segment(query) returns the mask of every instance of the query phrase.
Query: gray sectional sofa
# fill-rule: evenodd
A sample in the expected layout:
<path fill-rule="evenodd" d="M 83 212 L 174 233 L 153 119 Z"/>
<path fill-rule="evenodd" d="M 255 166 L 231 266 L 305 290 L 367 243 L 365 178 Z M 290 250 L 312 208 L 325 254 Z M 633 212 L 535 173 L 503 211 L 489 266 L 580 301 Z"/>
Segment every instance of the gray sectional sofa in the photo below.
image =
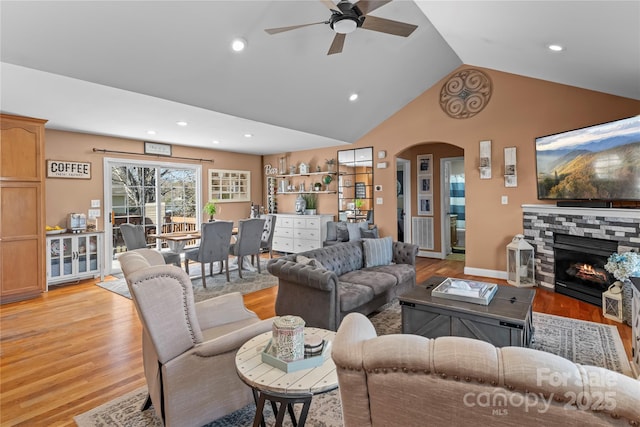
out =
<path fill-rule="evenodd" d="M 408 291 L 416 285 L 415 259 L 418 251 L 417 245 L 400 242 L 394 242 L 388 237 L 383 239 L 364 239 L 360 241 L 339 243 L 334 245 L 270 260 L 268 264 L 268 271 L 279 279 L 279 287 L 275 307 L 276 315 L 296 315 L 305 319 L 306 325 L 336 331 L 343 318 L 350 312 L 369 314 L 399 295 Z"/>

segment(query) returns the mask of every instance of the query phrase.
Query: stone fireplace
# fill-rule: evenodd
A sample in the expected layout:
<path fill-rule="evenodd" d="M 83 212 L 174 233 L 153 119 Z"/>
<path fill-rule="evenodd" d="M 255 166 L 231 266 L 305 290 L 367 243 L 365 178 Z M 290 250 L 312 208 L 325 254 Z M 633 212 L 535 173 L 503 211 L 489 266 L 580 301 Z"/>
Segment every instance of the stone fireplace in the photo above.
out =
<path fill-rule="evenodd" d="M 564 294 L 600 306 L 602 305 L 601 295 L 616 279 L 608 273 L 604 267 L 610 254 L 617 251 L 618 242 L 613 240 L 605 240 L 558 233 L 554 233 L 554 263 L 555 279 L 554 283 L 556 292 Z"/>
<path fill-rule="evenodd" d="M 536 284 L 594 303 L 596 298 L 600 301 L 601 288 L 610 284 L 611 277 L 607 277 L 606 284 L 602 278 L 603 262 L 614 251 L 640 250 L 640 209 L 575 208 L 550 205 L 523 205 L 523 225 L 525 238 L 535 249 L 536 273 Z M 579 259 L 572 263 L 571 258 L 583 258 L 585 264 L 592 264 L 593 270 L 573 271 L 578 268 Z M 556 266 L 556 256 L 558 256 L 561 267 Z M 572 282 L 572 286 L 561 286 L 567 282 Z M 594 239 L 589 243 L 581 238 Z M 587 253 L 593 248 L 597 253 Z M 582 285 L 581 292 L 575 289 Z"/>

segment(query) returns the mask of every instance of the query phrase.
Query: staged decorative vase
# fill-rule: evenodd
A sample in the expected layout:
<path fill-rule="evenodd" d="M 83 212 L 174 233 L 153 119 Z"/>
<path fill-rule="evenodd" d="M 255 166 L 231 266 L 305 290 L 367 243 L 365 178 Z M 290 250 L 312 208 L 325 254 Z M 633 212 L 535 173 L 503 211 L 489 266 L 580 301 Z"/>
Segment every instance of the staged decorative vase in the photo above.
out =
<path fill-rule="evenodd" d="M 273 323 L 272 332 L 273 342 L 276 352 L 276 357 L 284 361 L 294 361 L 304 358 L 304 327 L 305 323 L 303 319 L 297 316 L 289 316 L 277 317 Z"/>
<path fill-rule="evenodd" d="M 306 202 L 300 193 L 297 198 L 295 202 L 295 210 L 298 215 L 303 215 L 305 211 L 306 207 Z"/>

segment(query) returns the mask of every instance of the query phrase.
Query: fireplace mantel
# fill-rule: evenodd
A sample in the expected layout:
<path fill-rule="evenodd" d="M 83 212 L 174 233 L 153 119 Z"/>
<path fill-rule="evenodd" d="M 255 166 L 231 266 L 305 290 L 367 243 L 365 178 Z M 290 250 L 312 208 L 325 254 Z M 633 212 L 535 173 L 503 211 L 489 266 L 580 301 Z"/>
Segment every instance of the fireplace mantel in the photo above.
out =
<path fill-rule="evenodd" d="M 640 220 L 640 209 L 608 208 L 592 208 L 570 207 L 560 207 L 548 204 L 527 204 L 522 206 L 523 212 L 544 213 L 559 215 L 588 216 L 610 217 L 617 218 L 628 218 Z"/>
<path fill-rule="evenodd" d="M 640 209 L 559 207 L 547 204 L 537 204 L 535 205 L 522 205 L 523 213 L 523 227 L 526 240 L 535 247 L 536 269 L 536 284 L 550 288 L 555 288 L 553 241 L 554 232 L 578 236 L 583 236 L 615 241 L 618 243 L 618 251 L 636 250 L 640 249 Z"/>

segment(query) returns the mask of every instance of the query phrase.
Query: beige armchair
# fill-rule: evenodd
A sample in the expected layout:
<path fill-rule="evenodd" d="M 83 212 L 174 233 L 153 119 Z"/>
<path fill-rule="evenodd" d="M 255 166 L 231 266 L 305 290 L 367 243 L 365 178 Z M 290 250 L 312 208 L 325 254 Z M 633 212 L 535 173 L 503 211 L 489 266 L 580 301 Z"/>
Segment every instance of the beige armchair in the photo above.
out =
<path fill-rule="evenodd" d="M 344 318 L 333 343 L 332 356 L 337 369 L 345 426 L 365 427 L 375 425 L 415 426 L 419 425 L 440 426 L 538 426 L 542 425 L 565 426 L 627 426 L 640 424 L 640 382 L 624 375 L 598 367 L 578 365 L 559 356 L 527 348 L 515 347 L 497 348 L 486 342 L 462 337 L 442 337 L 434 340 L 415 335 L 387 335 L 378 337 L 369 319 L 359 313 L 351 313 Z"/>
<path fill-rule="evenodd" d="M 163 418 L 165 426 L 201 426 L 241 408 L 253 402 L 252 390 L 240 380 L 235 369 L 235 353 L 244 342 L 261 333 L 271 330 L 272 320 L 261 320 L 252 312 L 246 309 L 240 293 L 233 293 L 195 303 L 193 295 L 192 284 L 187 274 L 178 267 L 167 265 L 151 266 L 143 255 L 133 252 L 121 256 L 121 264 L 143 327 L 143 363 L 151 401 L 157 414 Z"/>

